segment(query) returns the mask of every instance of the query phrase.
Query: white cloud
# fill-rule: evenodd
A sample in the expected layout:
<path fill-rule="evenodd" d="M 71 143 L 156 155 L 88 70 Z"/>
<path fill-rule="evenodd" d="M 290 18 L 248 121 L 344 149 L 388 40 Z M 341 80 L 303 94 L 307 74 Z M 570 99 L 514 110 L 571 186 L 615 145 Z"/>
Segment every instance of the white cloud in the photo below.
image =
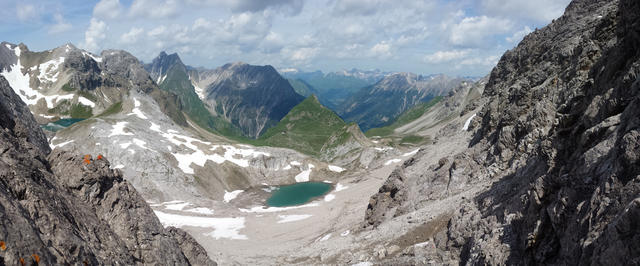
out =
<path fill-rule="evenodd" d="M 466 59 L 460 62 L 459 65 L 464 66 L 477 66 L 492 67 L 496 65 L 500 58 L 500 56 L 486 56 L 484 57 L 477 57 Z"/>
<path fill-rule="evenodd" d="M 122 34 L 120 38 L 120 42 L 128 44 L 137 43 L 140 37 L 144 32 L 145 31 L 141 28 L 136 27 L 132 27 L 129 32 Z"/>
<path fill-rule="evenodd" d="M 211 23 L 207 20 L 204 18 L 199 18 L 194 21 L 193 26 L 192 25 L 193 30 L 203 30 L 208 29 L 211 27 Z"/>
<path fill-rule="evenodd" d="M 318 52 L 318 48 L 311 48 L 307 47 L 305 48 L 301 48 L 295 49 L 292 51 L 284 51 L 289 54 L 288 58 L 296 64 L 299 64 L 304 63 L 314 58 Z"/>
<path fill-rule="evenodd" d="M 369 51 L 371 55 L 371 56 L 381 58 L 388 58 L 392 56 L 392 50 L 391 52 L 392 47 L 391 44 L 385 41 L 383 41 L 374 45 Z"/>
<path fill-rule="evenodd" d="M 93 10 L 93 16 L 103 19 L 115 19 L 121 14 L 122 10 L 122 6 L 119 0 L 102 0 L 97 3 Z"/>
<path fill-rule="evenodd" d="M 155 37 L 163 35 L 167 30 L 167 28 L 163 25 L 161 25 L 151 30 L 146 34 L 151 37 Z"/>
<path fill-rule="evenodd" d="M 286 44 L 281 35 L 275 32 L 271 31 L 264 39 L 260 44 L 260 48 L 266 53 L 276 53 L 280 51 L 284 46 Z"/>
<path fill-rule="evenodd" d="M 28 4 L 24 4 L 20 3 L 16 5 L 16 14 L 19 20 L 24 22 L 32 20 L 37 19 L 39 15 L 34 5 Z"/>
<path fill-rule="evenodd" d="M 68 31 L 72 29 L 72 25 L 64 20 L 64 18 L 61 13 L 57 13 L 54 15 L 54 19 L 57 23 L 49 27 L 48 33 L 51 34 L 56 34 Z"/>
<path fill-rule="evenodd" d="M 304 5 L 304 0 L 186 0 L 186 3 L 195 6 L 215 7 L 218 8 L 222 6 L 229 8 L 234 13 L 240 13 L 249 12 L 256 13 L 271 10 L 279 11 L 289 15 L 297 15 L 302 9 Z"/>
<path fill-rule="evenodd" d="M 107 47 L 127 50 L 147 62 L 162 50 L 179 52 L 187 64 L 214 67 L 233 61 L 242 61 L 254 64 L 271 64 L 277 67 L 295 67 L 304 70 L 338 70 L 342 68 L 380 68 L 384 70 L 462 75 L 485 75 L 490 65 L 496 61 L 488 56 L 500 54 L 514 45 L 526 31 L 543 25 L 508 14 L 510 1 L 486 0 L 470 1 L 360 0 L 320 0 L 316 1 L 284 0 L 101 0 L 93 9 L 97 25 L 108 24 L 108 29 L 87 31 L 84 43 L 94 49 Z M 467 15 L 461 10 L 474 10 L 473 16 Z M 501 4 L 498 10 L 486 10 Z M 68 18 L 73 26 L 77 22 Z"/>
<path fill-rule="evenodd" d="M 288 13 L 294 15 L 298 14 L 301 10 L 303 6 L 303 0 L 272 0 L 268 1 L 264 0 L 259 1 L 253 0 L 233 0 L 231 5 L 232 10 L 235 12 L 258 12 L 263 11 L 270 8 L 273 9 L 279 9 Z"/>
<path fill-rule="evenodd" d="M 539 0 L 535 1 L 527 0 L 482 0 L 481 3 L 482 8 L 487 14 L 518 19 L 529 19 L 541 23 L 547 23 L 563 14 L 564 9 L 571 0 Z"/>
<path fill-rule="evenodd" d="M 129 12 L 129 16 L 133 18 L 143 18 L 160 19 L 174 17 L 178 15 L 182 10 L 184 4 L 176 0 L 166 0 L 162 1 L 158 0 L 134 0 L 130 8 Z"/>
<path fill-rule="evenodd" d="M 522 40 L 526 35 L 532 32 L 532 30 L 530 27 L 526 26 L 521 30 L 516 32 L 511 36 L 505 38 L 507 42 L 512 43 L 518 42 Z"/>
<path fill-rule="evenodd" d="M 85 32 L 85 39 L 81 46 L 86 49 L 93 52 L 97 52 L 98 49 L 101 48 L 101 42 L 106 38 L 106 34 L 107 26 L 105 22 L 97 19 L 93 17 L 90 22 L 90 26 Z"/>
<path fill-rule="evenodd" d="M 367 16 L 376 14 L 379 10 L 380 5 L 382 1 L 378 0 L 342 0 L 337 2 L 334 8 L 334 13 L 341 15 L 356 15 Z"/>
<path fill-rule="evenodd" d="M 450 37 L 449 39 L 452 44 L 460 46 L 480 46 L 488 44 L 487 38 L 497 35 L 503 34 L 507 32 L 511 29 L 513 24 L 510 20 L 483 16 L 477 17 L 466 17 L 459 23 L 452 26 Z"/>
<path fill-rule="evenodd" d="M 449 62 L 463 58 L 467 56 L 470 52 L 470 50 L 452 50 L 448 51 L 439 51 L 429 55 L 425 56 L 424 61 L 428 63 L 444 63 Z"/>

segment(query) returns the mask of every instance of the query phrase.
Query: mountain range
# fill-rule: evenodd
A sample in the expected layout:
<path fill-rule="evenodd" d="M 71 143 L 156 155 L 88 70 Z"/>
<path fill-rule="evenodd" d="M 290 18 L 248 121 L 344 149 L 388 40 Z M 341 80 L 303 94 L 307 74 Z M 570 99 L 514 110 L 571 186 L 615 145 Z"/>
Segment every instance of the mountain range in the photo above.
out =
<path fill-rule="evenodd" d="M 301 265 L 636 265 L 640 260 L 640 73 L 640 2 L 632 0 L 573 0 L 561 17 L 527 35 L 516 47 L 505 52 L 491 73 L 481 79 L 354 70 L 324 74 L 234 62 L 214 69 L 186 66 L 177 54 L 163 53 L 146 65 L 126 51 L 108 50 L 96 55 L 69 44 L 41 52 L 30 51 L 25 44 L 0 43 L 0 213 L 4 217 L 0 233 L 0 261 L 7 265 L 54 264 Z M 286 207 L 269 206 L 268 201 L 272 195 L 309 182 L 328 188 L 326 194 Z"/>
<path fill-rule="evenodd" d="M 239 132 L 246 137 L 255 138 L 282 119 L 293 107 L 302 101 L 303 97 L 296 93 L 287 81 L 280 76 L 272 66 L 254 66 L 242 63 L 228 64 L 214 70 L 198 69 L 184 65 L 177 54 L 168 55 L 163 52 L 150 63 L 145 65 L 151 76 L 163 89 L 177 94 L 188 115 L 200 125 L 229 136 Z"/>
<path fill-rule="evenodd" d="M 453 78 L 443 75 L 423 76 L 410 73 L 397 73 L 388 76 L 376 83 L 370 86 L 362 88 L 352 95 L 342 103 L 339 112 L 343 118 L 347 121 L 357 122 L 362 129 L 366 131 L 372 128 L 380 127 L 392 123 L 399 115 L 420 103 L 427 102 L 438 96 L 448 95 L 451 90 L 466 80 L 459 78 Z"/>

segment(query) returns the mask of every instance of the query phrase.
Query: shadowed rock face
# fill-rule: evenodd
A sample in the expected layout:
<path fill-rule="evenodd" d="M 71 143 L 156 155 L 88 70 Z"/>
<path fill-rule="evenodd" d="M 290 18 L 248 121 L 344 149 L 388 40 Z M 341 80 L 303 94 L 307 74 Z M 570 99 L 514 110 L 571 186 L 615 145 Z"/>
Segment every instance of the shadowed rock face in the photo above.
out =
<path fill-rule="evenodd" d="M 213 108 L 217 114 L 223 117 L 241 129 L 244 135 L 255 138 L 272 126 L 276 125 L 292 108 L 304 100 L 302 96 L 296 93 L 287 80 L 281 77 L 272 66 L 255 66 L 242 63 L 226 64 L 215 70 L 212 75 L 216 76 L 215 81 L 208 85 L 204 91 L 207 103 Z"/>
<path fill-rule="evenodd" d="M 22 258 L 27 264 L 38 261 L 44 265 L 69 264 L 109 265 L 120 264 L 124 265 L 143 264 L 214 265 L 205 252 L 190 236 L 175 228 L 164 229 L 150 208 L 130 184 L 124 180 L 119 171 L 109 169 L 109 162 L 103 158 L 84 162 L 83 156 L 55 150 L 52 154 L 44 136 L 27 107 L 13 91 L 4 78 L 0 77 L 0 178 L 0 239 L 6 247 L 0 254 L 4 265 L 18 265 Z"/>
<path fill-rule="evenodd" d="M 568 7 L 565 14 L 548 26 L 529 35 L 515 48 L 505 53 L 492 72 L 483 94 L 487 103 L 478 115 L 482 120 L 468 149 L 440 167 L 421 163 L 428 160 L 418 154 L 412 164 L 403 166 L 385 185 L 396 191 L 395 195 L 410 195 L 406 197 L 384 197 L 387 187 L 374 196 L 367 212 L 367 223 L 374 225 L 416 209 L 426 202 L 446 198 L 468 190 L 479 189 L 478 193 L 455 211 L 447 227 L 435 235 L 436 252 L 421 258 L 402 255 L 394 261 L 413 262 L 433 259 L 436 263 L 475 264 L 549 264 L 572 265 L 578 264 L 619 265 L 640 263 L 640 223 L 638 218 L 640 181 L 640 2 L 632 0 L 609 1 L 575 0 Z M 411 188 L 406 184 L 418 184 L 421 188 Z M 412 194 L 416 189 L 422 193 Z"/>

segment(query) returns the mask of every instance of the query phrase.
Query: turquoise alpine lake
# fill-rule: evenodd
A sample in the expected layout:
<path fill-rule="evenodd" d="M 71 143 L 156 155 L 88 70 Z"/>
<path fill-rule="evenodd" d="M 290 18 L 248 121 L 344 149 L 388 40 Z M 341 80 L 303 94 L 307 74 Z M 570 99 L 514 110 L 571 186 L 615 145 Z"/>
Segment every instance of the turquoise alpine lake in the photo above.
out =
<path fill-rule="evenodd" d="M 53 132 L 57 132 L 58 131 L 66 128 L 78 122 L 85 120 L 86 119 L 78 118 L 64 118 L 66 119 L 61 119 L 54 122 L 51 122 L 41 126 L 42 129 Z"/>
<path fill-rule="evenodd" d="M 280 207 L 300 205 L 308 202 L 317 197 L 325 195 L 332 188 L 331 184 L 320 182 L 306 182 L 302 183 L 298 183 L 279 187 L 272 192 L 272 196 L 267 201 L 267 205 L 271 207 Z"/>

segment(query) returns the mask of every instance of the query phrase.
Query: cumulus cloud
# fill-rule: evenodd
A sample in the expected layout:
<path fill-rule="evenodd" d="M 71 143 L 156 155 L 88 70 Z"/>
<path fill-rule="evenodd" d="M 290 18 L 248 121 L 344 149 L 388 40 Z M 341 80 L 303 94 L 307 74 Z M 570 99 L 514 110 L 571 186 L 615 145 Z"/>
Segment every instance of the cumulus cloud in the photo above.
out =
<path fill-rule="evenodd" d="M 385 41 L 381 41 L 383 42 L 376 43 L 369 51 L 371 55 L 371 56 L 383 59 L 388 58 L 392 56 L 392 45 Z"/>
<path fill-rule="evenodd" d="M 234 12 L 258 12 L 263 11 L 270 8 L 273 9 L 284 11 L 289 14 L 294 15 L 299 13 L 303 7 L 303 0 L 264 0 L 260 1 L 250 0 L 235 0 L 231 2 L 231 7 Z"/>
<path fill-rule="evenodd" d="M 490 37 L 506 33 L 513 27 L 513 23 L 509 20 L 484 16 L 479 16 L 475 17 L 467 17 L 458 23 L 452 26 L 449 40 L 453 44 L 459 46 L 480 46 L 488 44 L 490 43 L 486 40 Z"/>
<path fill-rule="evenodd" d="M 94 52 L 97 52 L 101 47 L 100 43 L 106 38 L 106 34 L 107 26 L 105 22 L 97 19 L 93 17 L 90 22 L 90 26 L 85 32 L 85 39 L 81 46 L 87 50 Z"/>
<path fill-rule="evenodd" d="M 145 31 L 141 28 L 136 27 L 132 27 L 129 32 L 122 34 L 120 38 L 120 42 L 123 43 L 128 44 L 137 43 L 140 37 L 141 37 L 144 32 Z"/>
<path fill-rule="evenodd" d="M 24 22 L 32 20 L 37 19 L 39 15 L 37 10 L 35 6 L 30 4 L 26 4 L 18 3 L 16 6 L 16 14 L 19 20 Z"/>
<path fill-rule="evenodd" d="M 114 19 L 118 17 L 121 13 L 123 8 L 119 0 L 102 0 L 97 3 L 93 10 L 93 15 L 98 18 L 105 19 Z"/>
<path fill-rule="evenodd" d="M 154 28 L 147 33 L 149 37 L 161 37 L 167 32 L 167 28 L 163 25 L 161 25 Z"/>
<path fill-rule="evenodd" d="M 539 0 L 535 1 L 525 0 L 482 0 L 481 3 L 482 9 L 488 14 L 496 16 L 506 17 L 520 19 L 526 18 L 541 23 L 547 23 L 563 14 L 565 8 L 571 0 Z"/>
<path fill-rule="evenodd" d="M 56 34 L 64 32 L 66 32 L 72 29 L 72 25 L 69 23 L 65 21 L 64 17 L 60 13 L 56 13 L 54 16 L 54 21 L 57 22 L 53 25 L 49 27 L 48 33 L 51 34 Z"/>
<path fill-rule="evenodd" d="M 305 63 L 309 61 L 314 58 L 317 54 L 318 50 L 317 48 L 305 47 L 303 48 L 298 48 L 290 50 L 285 51 L 285 53 L 288 57 L 288 59 L 292 61 L 294 65 Z"/>
<path fill-rule="evenodd" d="M 263 52 L 268 53 L 278 53 L 285 45 L 286 44 L 284 40 L 281 35 L 275 32 L 271 31 L 264 39 L 261 43 L 260 46 Z"/>
<path fill-rule="evenodd" d="M 133 18 L 143 18 L 160 19 L 174 17 L 178 15 L 182 10 L 183 4 L 177 0 L 165 0 L 161 1 L 151 0 L 134 0 L 129 10 L 129 16 Z"/>
<path fill-rule="evenodd" d="M 379 0 L 342 0 L 337 2 L 334 8 L 334 12 L 339 15 L 356 15 L 367 16 L 376 14 L 380 10 L 379 6 L 383 3 Z"/>
<path fill-rule="evenodd" d="M 482 56 L 470 58 L 463 60 L 458 64 L 461 66 L 477 66 L 492 67 L 496 65 L 500 58 L 500 56 L 497 56 L 494 55 L 490 56 Z"/>
<path fill-rule="evenodd" d="M 438 51 L 432 54 L 425 56 L 424 61 L 428 63 L 444 63 L 449 62 L 463 58 L 467 56 L 470 52 L 470 50 L 452 50 L 448 51 Z"/>
<path fill-rule="evenodd" d="M 321 0 L 315 1 L 293 0 L 126 0 L 100 0 L 93 8 L 94 20 L 86 33 L 83 44 L 90 49 L 109 48 L 126 49 L 147 62 L 163 50 L 183 54 L 185 63 L 213 67 L 229 62 L 240 61 L 257 64 L 272 64 L 278 67 L 291 67 L 330 70 L 340 67 L 380 68 L 391 71 L 421 71 L 425 73 L 452 73 L 466 75 L 484 75 L 502 52 L 516 44 L 530 29 L 543 26 L 508 14 L 510 1 L 502 1 L 503 9 L 488 11 L 488 8 L 500 5 L 498 0 L 459 1 L 371 0 Z M 473 10 L 473 15 L 467 15 L 462 10 Z"/>
<path fill-rule="evenodd" d="M 284 14 L 293 15 L 297 15 L 302 9 L 304 5 L 304 0 L 262 0 L 258 1 L 254 0 L 186 0 L 186 3 L 193 6 L 197 6 L 218 7 L 223 6 L 229 8 L 234 13 L 239 13 L 250 12 L 254 13 L 269 10 L 283 11 Z"/>
<path fill-rule="evenodd" d="M 526 35 L 532 32 L 532 30 L 530 27 L 526 26 L 521 30 L 516 32 L 511 36 L 510 37 L 506 37 L 506 41 L 510 43 L 513 43 L 521 41 Z"/>

